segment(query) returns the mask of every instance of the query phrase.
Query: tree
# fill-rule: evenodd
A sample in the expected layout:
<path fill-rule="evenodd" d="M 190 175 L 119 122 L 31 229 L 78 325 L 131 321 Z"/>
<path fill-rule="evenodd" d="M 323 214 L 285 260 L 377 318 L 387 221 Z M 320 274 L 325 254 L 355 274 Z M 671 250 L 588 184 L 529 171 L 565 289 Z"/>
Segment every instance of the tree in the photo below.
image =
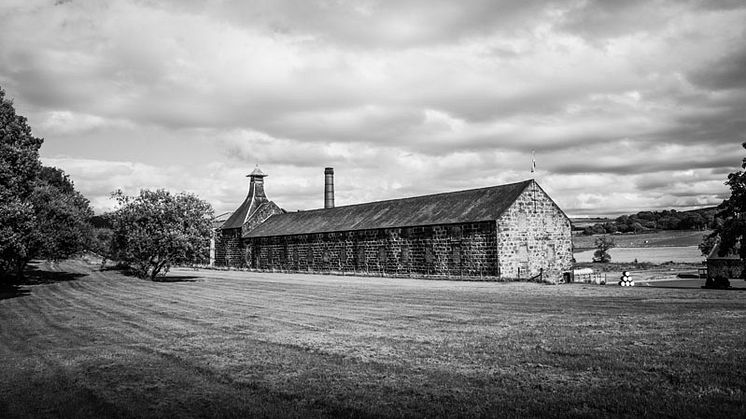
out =
<path fill-rule="evenodd" d="M 213 211 L 210 204 L 191 194 L 181 193 L 174 196 L 165 190 L 141 190 L 139 196 L 133 197 L 127 196 L 120 190 L 113 194 L 121 207 L 110 215 L 113 233 L 112 240 L 112 257 L 132 267 L 138 276 L 156 281 L 160 274 L 166 274 L 171 264 L 200 262 L 209 257 L 209 244 Z"/>
<path fill-rule="evenodd" d="M 91 229 L 87 221 L 93 214 L 86 199 L 77 191 L 68 176 L 60 169 L 40 166 L 39 150 L 44 140 L 32 136 L 25 118 L 16 114 L 11 101 L 5 99 L 5 93 L 0 87 L 0 276 L 6 277 L 13 272 L 18 279 L 23 277 L 25 267 L 31 259 L 40 258 L 55 260 L 66 258 L 83 250 L 90 239 Z"/>
<path fill-rule="evenodd" d="M 607 251 L 616 246 L 615 242 L 613 238 L 606 236 L 596 238 L 595 245 L 597 249 L 594 253 L 593 262 L 607 263 L 611 261 L 611 256 Z"/>
<path fill-rule="evenodd" d="M 606 233 L 613 234 L 617 232 L 618 230 L 617 226 L 613 223 L 605 223 L 604 226 Z"/>
<path fill-rule="evenodd" d="M 719 255 L 724 256 L 729 253 L 737 250 L 739 255 L 742 260 L 746 259 L 746 242 L 744 242 L 744 236 L 746 236 L 746 172 L 739 170 L 729 174 L 728 179 L 725 184 L 729 186 L 731 190 L 731 196 L 720 204 L 718 208 L 717 216 L 725 220 L 720 224 L 716 225 L 710 237 L 719 237 Z M 743 158 L 741 168 L 746 170 L 746 158 Z M 746 141 L 741 145 L 746 150 Z"/>
<path fill-rule="evenodd" d="M 22 277 L 24 268 L 29 256 L 28 239 L 34 230 L 35 216 L 30 198 L 41 166 L 38 152 L 43 140 L 32 135 L 31 130 L 24 117 L 16 114 L 12 102 L 5 99 L 5 91 L 0 87 L 0 278 L 14 272 L 17 277 Z"/>
<path fill-rule="evenodd" d="M 645 229 L 640 222 L 634 222 L 631 224 L 631 228 L 636 234 L 639 233 L 640 233 L 645 230 Z"/>
<path fill-rule="evenodd" d="M 34 211 L 36 222 L 27 246 L 29 259 L 40 258 L 51 260 L 58 260 L 68 258 L 88 248 L 93 238 L 93 231 L 90 221 L 93 214 L 87 199 L 74 188 L 74 184 L 61 169 L 50 167 L 42 167 L 30 198 Z"/>
<path fill-rule="evenodd" d="M 664 216 L 659 219 L 657 224 L 660 229 L 667 230 L 674 230 L 680 228 L 680 219 L 674 216 Z"/>

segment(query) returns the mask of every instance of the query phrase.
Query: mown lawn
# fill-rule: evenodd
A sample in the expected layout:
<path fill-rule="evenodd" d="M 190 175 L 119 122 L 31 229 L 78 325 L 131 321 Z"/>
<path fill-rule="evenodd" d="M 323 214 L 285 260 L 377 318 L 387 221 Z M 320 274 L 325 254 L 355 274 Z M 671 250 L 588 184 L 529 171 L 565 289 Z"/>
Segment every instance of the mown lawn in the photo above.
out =
<path fill-rule="evenodd" d="M 742 417 L 746 412 L 746 292 L 687 289 L 628 288 L 572 284 L 553 286 L 524 283 L 491 283 L 181 270 L 170 277 L 181 282 L 151 283 L 74 261 L 62 264 L 59 269 L 73 274 L 25 287 L 18 293 L 0 293 L 0 417 L 174 417 L 463 416 L 607 416 Z"/>

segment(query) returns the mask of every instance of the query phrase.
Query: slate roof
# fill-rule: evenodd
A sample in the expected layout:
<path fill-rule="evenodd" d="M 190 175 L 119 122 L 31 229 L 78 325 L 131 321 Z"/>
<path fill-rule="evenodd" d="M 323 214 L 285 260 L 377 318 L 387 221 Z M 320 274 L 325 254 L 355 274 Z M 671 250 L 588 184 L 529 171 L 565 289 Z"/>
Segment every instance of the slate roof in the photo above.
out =
<path fill-rule="evenodd" d="M 245 200 L 237 210 L 233 212 L 233 213 L 219 229 L 228 229 L 241 228 L 246 221 L 249 217 L 262 203 L 257 203 L 255 198 L 253 200 L 251 196 Z"/>
<path fill-rule="evenodd" d="M 491 187 L 361 204 L 324 209 L 286 213 L 272 216 L 243 237 L 262 237 L 389 228 L 460 223 L 497 220 L 533 180 L 527 180 L 521 182 Z"/>
<path fill-rule="evenodd" d="M 259 208 L 270 203 L 263 191 L 263 183 L 251 182 L 248 195 L 244 201 L 239 207 L 225 222 L 219 229 L 230 229 L 241 228 Z"/>

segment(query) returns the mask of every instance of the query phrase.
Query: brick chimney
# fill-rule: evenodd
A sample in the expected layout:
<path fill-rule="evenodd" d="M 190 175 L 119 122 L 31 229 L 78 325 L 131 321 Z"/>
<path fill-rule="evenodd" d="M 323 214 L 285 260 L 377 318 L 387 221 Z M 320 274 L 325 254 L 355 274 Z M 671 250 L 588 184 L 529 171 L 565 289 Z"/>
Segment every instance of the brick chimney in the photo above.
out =
<path fill-rule="evenodd" d="M 325 170 L 325 177 L 324 200 L 324 209 L 334 208 L 334 169 L 328 166 Z"/>

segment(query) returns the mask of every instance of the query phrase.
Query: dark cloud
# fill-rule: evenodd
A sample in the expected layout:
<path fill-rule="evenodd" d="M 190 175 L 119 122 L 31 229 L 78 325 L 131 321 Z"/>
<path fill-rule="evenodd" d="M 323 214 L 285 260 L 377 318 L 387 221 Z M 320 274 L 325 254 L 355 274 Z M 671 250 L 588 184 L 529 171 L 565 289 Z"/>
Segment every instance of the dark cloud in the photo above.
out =
<path fill-rule="evenodd" d="M 714 61 L 705 63 L 700 67 L 694 70 L 689 73 L 689 79 L 696 84 L 707 89 L 717 90 L 740 89 L 742 101 L 746 93 L 746 36 L 735 42 L 740 44 L 738 48 L 729 50 L 727 54 Z"/>
<path fill-rule="evenodd" d="M 604 173 L 624 175 L 633 174 L 650 174 L 654 178 L 656 173 L 678 170 L 682 171 L 696 169 L 708 169 L 728 167 L 733 159 L 728 156 L 721 156 L 709 159 L 694 155 L 690 156 L 686 159 L 680 160 L 678 155 L 668 159 L 666 154 L 653 159 L 643 151 L 637 156 L 631 154 L 626 158 L 613 161 L 601 160 L 591 161 L 583 161 L 555 164 L 550 165 L 553 173 L 567 174 L 588 173 Z"/>
<path fill-rule="evenodd" d="M 609 0 L 595 1 L 575 2 L 564 11 L 561 21 L 557 25 L 558 29 L 579 35 L 592 43 L 602 40 L 622 35 L 627 35 L 652 30 L 663 25 L 669 16 L 671 7 L 676 6 L 676 2 L 672 2 L 665 7 L 665 2 L 644 0 L 621 1 Z"/>
<path fill-rule="evenodd" d="M 724 11 L 728 11 L 738 9 L 742 9 L 746 8 L 746 4 L 741 0 L 699 0 L 691 2 L 696 5 L 697 9 L 705 10 Z"/>

